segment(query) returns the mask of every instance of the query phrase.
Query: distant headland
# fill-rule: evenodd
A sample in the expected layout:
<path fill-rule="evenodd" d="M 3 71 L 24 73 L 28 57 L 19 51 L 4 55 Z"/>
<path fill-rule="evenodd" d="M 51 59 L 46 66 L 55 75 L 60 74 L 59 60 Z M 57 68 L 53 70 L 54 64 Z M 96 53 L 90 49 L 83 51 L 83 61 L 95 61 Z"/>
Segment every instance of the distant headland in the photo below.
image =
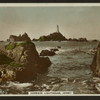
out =
<path fill-rule="evenodd" d="M 35 38 L 31 41 L 74 41 L 85 42 L 89 41 L 85 38 L 78 38 L 80 39 L 72 38 L 74 39 L 70 38 L 68 39 L 64 36 L 62 34 L 59 30 L 59 26 L 57 24 L 57 31 L 49 34 L 50 35 L 45 36 L 44 34 L 44 36 L 40 36 L 39 39 L 35 39 Z"/>
<path fill-rule="evenodd" d="M 58 42 L 65 41 L 69 41 L 82 42 L 88 42 L 87 38 L 86 37 L 82 38 L 84 37 L 77 38 L 79 39 L 75 38 L 67 38 L 61 33 L 58 25 L 57 26 L 57 31 L 49 34 L 50 35 L 44 35 L 39 37 L 38 39 L 34 38 L 31 40 L 27 33 L 25 32 L 22 36 L 21 34 L 18 36 L 14 35 L 10 35 L 9 38 L 9 39 L 6 40 L 12 42 L 20 41 L 60 41 Z M 98 42 L 98 40 L 94 39 L 96 40 L 92 40 L 92 42 Z"/>

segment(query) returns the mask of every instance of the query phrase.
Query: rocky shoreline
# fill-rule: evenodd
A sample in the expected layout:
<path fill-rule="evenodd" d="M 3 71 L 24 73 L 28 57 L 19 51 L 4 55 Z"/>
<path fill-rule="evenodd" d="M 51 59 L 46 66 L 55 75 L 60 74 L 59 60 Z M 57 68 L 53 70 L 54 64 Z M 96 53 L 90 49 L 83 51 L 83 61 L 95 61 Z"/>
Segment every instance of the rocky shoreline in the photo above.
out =
<path fill-rule="evenodd" d="M 4 45 L 3 49 L 0 49 L 0 84 L 5 83 L 9 81 L 16 82 L 30 82 L 36 80 L 37 80 L 38 75 L 41 74 L 39 75 L 45 74 L 48 70 L 48 69 L 52 63 L 49 58 L 48 56 L 52 56 L 56 55 L 56 51 L 59 51 L 59 48 L 61 48 L 61 46 L 57 46 L 56 48 L 52 48 L 49 50 L 42 50 L 40 54 L 37 52 L 35 44 L 33 43 L 27 34 L 26 32 L 25 34 L 17 36 L 17 37 L 12 35 L 8 40 L 8 44 L 7 42 L 6 45 Z M 100 48 L 100 42 L 98 46 L 98 47 L 92 50 L 91 53 L 91 54 L 95 55 L 93 60 L 91 66 L 90 65 L 92 72 L 93 70 L 93 75 L 94 75 L 92 79 L 85 81 L 89 83 L 90 81 L 91 86 L 90 88 L 96 89 L 96 91 L 100 92 L 100 83 L 99 79 L 100 75 L 100 52 L 99 54 Z M 67 40 L 66 38 L 66 41 L 74 41 L 83 42 L 87 42 L 89 41 L 85 38 L 80 38 L 79 40 L 75 39 L 71 39 Z M 64 82 L 63 84 L 67 84 L 65 81 L 60 80 L 61 84 Z M 42 88 L 39 90 L 42 90 L 43 86 L 40 85 L 39 88 Z M 91 42 L 99 42 L 95 40 L 94 40 Z M 51 91 L 51 89 L 54 87 L 49 87 Z M 61 34 L 59 32 L 55 34 Z M 83 82 L 82 84 L 88 84 Z M 74 79 L 73 82 L 70 84 L 74 83 Z M 54 82 L 54 84 L 52 86 L 56 84 Z M 20 38 L 20 39 L 17 38 L 21 37 Z M 37 86 L 36 89 L 38 89 Z M 79 51 L 74 51 L 77 52 Z M 57 81 L 59 80 L 58 78 Z M 44 87 L 46 88 L 45 85 Z M 58 39 L 57 41 L 59 41 Z M 61 41 L 63 41 L 62 39 Z M 95 76 L 95 80 L 94 78 Z M 96 83 L 95 81 L 96 79 Z"/>
<path fill-rule="evenodd" d="M 48 68 L 51 64 L 51 62 L 49 58 L 47 57 L 40 57 L 38 53 L 34 44 L 35 43 L 33 43 L 29 41 L 24 41 L 19 43 L 15 42 L 12 42 L 7 45 L 5 45 L 5 54 L 4 52 L 0 52 L 0 76 L 2 81 L 6 81 L 10 80 L 13 81 L 26 82 L 32 80 L 34 80 L 36 77 L 38 73 L 42 74 L 46 72 L 47 72 Z"/>

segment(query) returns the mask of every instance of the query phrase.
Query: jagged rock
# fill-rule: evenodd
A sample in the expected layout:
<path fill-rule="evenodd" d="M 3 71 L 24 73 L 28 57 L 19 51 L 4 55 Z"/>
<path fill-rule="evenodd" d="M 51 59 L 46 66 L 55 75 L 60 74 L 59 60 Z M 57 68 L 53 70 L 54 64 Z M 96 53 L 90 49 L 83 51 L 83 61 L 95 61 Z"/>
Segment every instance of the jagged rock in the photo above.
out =
<path fill-rule="evenodd" d="M 38 39 L 33 38 L 32 41 L 38 41 Z"/>
<path fill-rule="evenodd" d="M 21 37 L 21 35 L 17 36 L 13 35 L 10 35 L 9 39 L 6 40 L 12 42 L 19 41 L 31 41 L 31 40 L 27 34 L 28 33 L 24 33 Z"/>
<path fill-rule="evenodd" d="M 46 36 L 42 36 L 37 40 L 42 41 L 66 41 L 66 38 L 59 32 L 53 32 L 55 33 L 50 33 L 52 34 Z"/>
<path fill-rule="evenodd" d="M 6 55 L 7 53 L 1 50 L 0 51 L 0 65 L 8 64 L 12 62 L 14 60 L 10 58 Z"/>
<path fill-rule="evenodd" d="M 61 46 L 57 46 L 57 48 L 61 48 Z"/>
<path fill-rule="evenodd" d="M 68 41 L 72 41 L 74 39 L 70 38 L 69 37 Z"/>
<path fill-rule="evenodd" d="M 2 39 L 0 42 L 4 42 Z"/>
<path fill-rule="evenodd" d="M 16 77 L 16 72 L 14 70 L 10 70 L 6 68 L 7 69 L 4 69 L 0 72 L 2 72 L 2 80 L 3 82 L 10 81 L 14 81 Z"/>
<path fill-rule="evenodd" d="M 15 62 L 20 63 L 27 67 L 27 66 L 30 67 L 34 67 L 32 66 L 36 67 L 40 65 L 38 64 L 39 62 L 42 58 L 40 58 L 35 46 L 34 43 L 26 41 L 26 42 L 16 43 L 11 43 L 5 47 L 7 48 L 6 49 L 8 53 L 8 56 L 14 59 L 14 61 L 17 61 Z M 12 44 L 15 46 L 12 48 L 11 49 Z M 10 50 L 9 48 L 10 46 Z"/>
<path fill-rule="evenodd" d="M 54 56 L 56 53 L 53 51 L 46 50 L 42 50 L 40 54 L 40 56 Z"/>
<path fill-rule="evenodd" d="M 15 80 L 21 82 L 27 82 L 33 80 L 38 76 L 35 75 L 37 74 L 33 72 L 35 71 L 31 68 L 24 68 L 24 69 L 16 71 L 16 76 Z"/>
<path fill-rule="evenodd" d="M 40 57 L 38 53 L 34 44 L 34 43 L 28 41 L 24 41 L 24 42 L 17 43 L 13 42 L 12 44 L 12 42 L 8 44 L 5 46 L 5 50 L 7 53 L 5 54 L 8 54 L 4 56 L 4 60 L 5 59 L 7 58 L 7 61 L 9 61 L 8 58 L 11 59 L 11 61 L 6 63 L 3 63 L 1 67 L 0 65 L 0 70 L 2 71 L 0 71 L 2 80 L 6 80 L 7 82 L 8 78 L 10 80 L 14 80 L 22 82 L 29 81 L 30 81 L 36 78 L 38 73 L 42 73 L 42 74 L 46 72 L 48 69 L 48 68 L 51 64 L 51 62 L 49 58 L 47 57 Z M 2 59 L 1 56 L 0 59 Z M 7 65 L 4 65 L 5 64 Z"/>
<path fill-rule="evenodd" d="M 89 41 L 85 38 L 79 38 L 78 41 L 81 42 L 86 42 Z"/>
<path fill-rule="evenodd" d="M 96 76 L 100 77 L 100 42 L 97 48 L 97 50 L 95 54 L 91 65 L 91 69 L 93 72 L 94 76 Z"/>
<path fill-rule="evenodd" d="M 8 56 L 12 58 L 13 60 L 14 58 L 14 61 L 18 62 L 16 63 L 21 63 L 27 66 L 28 65 L 29 66 L 33 66 L 33 64 L 37 63 L 37 61 L 39 58 L 38 51 L 37 53 L 36 48 L 34 44 L 34 43 L 26 41 L 18 43 L 11 43 L 7 45 L 6 46 L 5 48 L 8 54 Z"/>
<path fill-rule="evenodd" d="M 57 24 L 57 31 L 50 34 L 46 36 L 42 36 L 37 40 L 42 41 L 66 41 L 67 39 L 63 36 L 59 30 L 59 26 Z"/>
<path fill-rule="evenodd" d="M 72 41 L 78 41 L 78 39 L 74 38 L 73 37 Z"/>
<path fill-rule="evenodd" d="M 41 74 L 44 73 L 48 71 L 48 67 L 51 65 L 51 62 L 48 57 L 40 57 L 39 64 L 40 65 L 38 69 L 38 72 L 41 73 Z M 41 66 L 41 65 L 43 65 Z M 43 67 L 42 67 L 43 66 Z"/>
<path fill-rule="evenodd" d="M 27 33 L 25 33 L 21 36 L 20 36 L 23 42 L 24 41 L 30 41 L 32 40 L 28 37 Z"/>
<path fill-rule="evenodd" d="M 72 41 L 81 42 L 87 42 L 89 41 L 85 38 L 78 38 L 80 39 L 72 38 L 74 39 L 70 38 L 69 37 L 68 41 Z"/>
<path fill-rule="evenodd" d="M 92 40 L 92 42 L 99 42 L 99 41 L 95 39 L 96 40 Z"/>

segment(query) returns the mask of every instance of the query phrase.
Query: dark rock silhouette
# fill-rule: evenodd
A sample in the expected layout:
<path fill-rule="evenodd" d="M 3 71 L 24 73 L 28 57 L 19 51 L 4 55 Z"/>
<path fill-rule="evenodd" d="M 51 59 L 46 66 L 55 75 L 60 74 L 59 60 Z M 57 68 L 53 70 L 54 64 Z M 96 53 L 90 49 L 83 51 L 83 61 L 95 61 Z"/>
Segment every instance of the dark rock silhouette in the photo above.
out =
<path fill-rule="evenodd" d="M 59 32 L 53 32 L 55 33 L 50 33 L 52 34 L 46 36 L 42 36 L 37 40 L 42 41 L 66 41 L 66 38 Z"/>
<path fill-rule="evenodd" d="M 67 41 L 71 41 L 80 42 L 87 42 L 89 41 L 85 38 L 78 38 L 80 39 L 72 38 L 74 39 L 70 38 L 68 39 L 67 40 Z"/>
<path fill-rule="evenodd" d="M 57 24 L 57 32 L 54 32 L 49 35 L 45 36 L 45 35 L 40 37 L 38 40 L 41 41 L 66 41 L 66 39 L 61 33 L 59 30 L 59 26 Z"/>
<path fill-rule="evenodd" d="M 39 58 L 39 56 L 35 46 L 34 43 L 26 41 L 19 43 L 11 43 L 7 45 L 6 46 L 6 50 L 8 54 L 8 56 L 12 58 L 13 60 L 14 58 L 14 61 L 18 62 L 16 63 L 21 63 L 25 65 L 26 66 L 31 67 L 29 66 L 34 66 L 37 62 L 37 61 Z"/>
<path fill-rule="evenodd" d="M 57 48 L 61 48 L 61 46 L 57 46 Z"/>
<path fill-rule="evenodd" d="M 6 55 L 8 54 L 0 49 L 0 65 L 7 64 L 11 63 L 13 60 Z"/>
<path fill-rule="evenodd" d="M 25 33 L 21 36 L 20 34 L 19 38 L 20 36 L 23 42 L 24 41 L 31 41 L 31 40 L 27 34 L 28 33 Z"/>
<path fill-rule="evenodd" d="M 39 37 L 41 38 L 37 39 L 34 38 L 32 41 L 59 41 L 57 42 L 65 41 L 69 41 L 82 42 L 87 42 L 89 41 L 85 38 L 81 38 L 83 37 L 77 39 L 75 38 L 70 38 L 68 39 L 64 36 L 62 34 L 59 30 L 59 26 L 57 24 L 57 31 L 49 34 L 50 35 L 44 35 Z"/>
<path fill-rule="evenodd" d="M 13 35 L 10 35 L 9 39 L 6 40 L 12 42 L 19 41 L 30 41 L 32 40 L 28 37 L 27 33 L 23 33 L 25 34 L 17 36 Z"/>
<path fill-rule="evenodd" d="M 34 38 L 32 41 L 37 41 L 39 40 Z"/>
<path fill-rule="evenodd" d="M 37 77 L 35 73 L 33 72 L 32 68 L 23 68 L 25 69 L 16 71 L 16 76 L 15 80 L 21 82 L 27 82 L 36 78 Z"/>
<path fill-rule="evenodd" d="M 54 56 L 56 53 L 53 51 L 46 50 L 42 50 L 40 54 L 40 56 Z"/>
<path fill-rule="evenodd" d="M 79 38 L 78 41 L 82 42 L 86 42 L 89 41 L 85 38 Z"/>
<path fill-rule="evenodd" d="M 100 44 L 99 42 L 96 53 L 95 54 L 91 65 L 91 69 L 93 72 L 94 76 L 96 76 L 100 77 Z"/>
<path fill-rule="evenodd" d="M 39 67 L 38 73 L 44 74 L 43 73 L 47 72 L 48 68 L 51 64 L 51 62 L 49 58 L 47 57 L 40 57 L 39 62 L 38 62 L 40 66 Z"/>
<path fill-rule="evenodd" d="M 68 41 L 72 41 L 74 39 L 70 38 L 69 37 Z"/>
<path fill-rule="evenodd" d="M 92 42 L 99 42 L 99 41 L 95 39 L 96 40 L 92 40 Z"/>
<path fill-rule="evenodd" d="M 16 42 L 12 42 L 8 44 L 5 46 L 5 50 L 7 53 L 6 57 L 5 55 L 4 58 L 5 60 L 7 57 L 7 59 L 6 64 L 5 69 L 6 74 L 3 74 L 2 77 L 3 80 L 14 80 L 18 81 L 23 82 L 34 80 L 37 76 L 38 73 L 42 73 L 41 74 L 45 73 L 48 69 L 48 68 L 51 64 L 51 62 L 49 58 L 47 57 L 40 57 L 38 53 L 34 44 L 35 43 L 33 43 L 29 41 L 25 41 L 21 42 L 18 43 Z M 0 70 L 2 70 L 3 66 L 4 65 L 0 66 Z M 11 60 L 12 61 L 8 62 L 7 61 L 9 61 L 8 59 L 8 58 L 11 59 Z M 2 59 L 1 57 L 0 55 L 0 59 Z M 5 64 L 4 62 L 3 64 Z"/>
<path fill-rule="evenodd" d="M 0 42 L 4 42 L 2 39 Z"/>

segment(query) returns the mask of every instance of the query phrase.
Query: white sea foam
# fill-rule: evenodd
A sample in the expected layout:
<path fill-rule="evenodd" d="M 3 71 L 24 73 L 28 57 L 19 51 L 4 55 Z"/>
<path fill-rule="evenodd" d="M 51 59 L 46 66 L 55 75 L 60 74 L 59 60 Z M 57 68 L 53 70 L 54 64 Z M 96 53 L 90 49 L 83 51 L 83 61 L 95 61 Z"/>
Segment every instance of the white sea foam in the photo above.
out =
<path fill-rule="evenodd" d="M 56 54 L 58 54 L 62 53 L 66 51 L 70 51 L 70 49 L 65 49 L 59 48 L 59 49 L 55 47 L 45 47 L 47 48 L 43 47 L 38 47 L 40 48 L 37 48 L 38 53 L 39 53 L 43 50 L 47 50 L 54 49 L 58 49 L 58 51 L 56 51 Z"/>
<path fill-rule="evenodd" d="M 15 87 L 20 89 L 34 85 L 31 83 L 25 83 L 13 82 L 8 82 L 8 85 L 4 85 L 0 87 Z"/>
<path fill-rule="evenodd" d="M 61 78 L 61 80 L 68 82 L 68 78 Z"/>
<path fill-rule="evenodd" d="M 43 88 L 50 89 L 50 86 L 46 84 L 43 84 L 41 87 Z"/>
<path fill-rule="evenodd" d="M 52 89 L 49 91 L 54 91 L 58 90 L 58 89 L 60 86 L 60 84 L 56 84 L 54 85 L 53 85 Z"/>
<path fill-rule="evenodd" d="M 59 51 L 56 51 L 56 54 L 58 54 L 62 53 L 66 51 L 66 49 L 59 49 Z"/>
<path fill-rule="evenodd" d="M 100 83 L 98 83 L 94 85 L 96 86 L 95 87 L 100 94 Z"/>
<path fill-rule="evenodd" d="M 50 47 L 45 47 L 47 48 L 43 47 L 38 47 L 40 48 L 37 48 L 38 53 L 39 53 L 43 50 L 50 50 L 52 48 Z"/>
<path fill-rule="evenodd" d="M 81 52 L 91 55 L 94 55 L 96 51 L 97 50 L 92 49 L 88 49 L 82 48 L 84 49 L 80 48 L 82 49 L 73 49 L 69 51 L 80 53 Z"/>

